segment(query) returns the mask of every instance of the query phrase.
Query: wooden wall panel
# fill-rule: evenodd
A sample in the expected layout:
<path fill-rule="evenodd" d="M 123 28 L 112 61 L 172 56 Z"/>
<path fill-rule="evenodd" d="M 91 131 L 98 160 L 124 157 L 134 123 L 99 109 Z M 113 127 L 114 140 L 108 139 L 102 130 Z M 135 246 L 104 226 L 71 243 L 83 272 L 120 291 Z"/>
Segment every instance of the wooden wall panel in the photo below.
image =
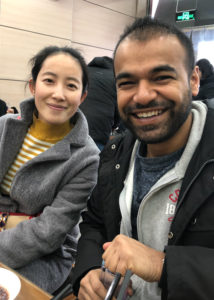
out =
<path fill-rule="evenodd" d="M 133 22 L 138 7 L 138 3 L 147 0 L 0 0 L 0 98 L 9 101 L 10 106 L 18 106 L 18 103 L 30 95 L 28 90 L 24 90 L 25 81 L 29 78 L 30 68 L 28 64 L 29 59 L 42 48 L 49 45 L 71 45 L 81 51 L 87 62 L 91 61 L 96 56 L 112 56 L 115 45 L 125 26 Z"/>
<path fill-rule="evenodd" d="M 26 82 L 22 81 L 18 82 L 20 81 L 1 80 L 0 78 L 0 98 L 6 102 L 9 108 L 11 106 L 16 106 L 19 111 L 19 105 L 21 101 L 30 97 L 31 95 L 28 86 L 25 89 Z"/>
<path fill-rule="evenodd" d="M 113 51 L 111 50 L 106 50 L 101 48 L 97 48 L 83 45 L 72 43 L 72 47 L 73 47 L 81 52 L 86 61 L 86 63 L 89 63 L 94 57 L 101 56 L 107 56 L 112 57 L 113 53 Z"/>
<path fill-rule="evenodd" d="M 104 48 L 108 50 L 113 50 L 117 41 L 125 26 L 130 23 L 133 22 L 134 18 L 108 9 L 82 0 L 74 0 L 73 13 L 73 26 L 72 41 L 73 41 L 97 47 Z"/>
<path fill-rule="evenodd" d="M 70 41 L 37 34 L 27 32 L 4 27 L 0 27 L 0 43 L 1 47 L 0 56 L 0 79 L 7 79 L 26 80 L 28 73 L 27 65 L 30 58 L 34 55 L 41 49 L 46 46 L 53 45 L 58 45 L 62 46 L 71 44 Z"/>
<path fill-rule="evenodd" d="M 72 34 L 72 20 L 73 0 L 62 0 L 58 1 L 50 0 L 1 0 L 1 24 L 4 25 L 26 30 L 41 33 L 47 34 L 53 36 L 64 38 L 71 38 Z"/>
<path fill-rule="evenodd" d="M 147 1 L 145 0 L 137 0 L 136 16 L 136 17 L 140 17 L 138 18 L 146 16 L 147 12 Z"/>
<path fill-rule="evenodd" d="M 137 3 L 136 5 L 136 0 L 88 0 L 87 2 L 93 3 L 104 7 L 109 8 L 116 11 L 135 17 L 136 13 Z"/>

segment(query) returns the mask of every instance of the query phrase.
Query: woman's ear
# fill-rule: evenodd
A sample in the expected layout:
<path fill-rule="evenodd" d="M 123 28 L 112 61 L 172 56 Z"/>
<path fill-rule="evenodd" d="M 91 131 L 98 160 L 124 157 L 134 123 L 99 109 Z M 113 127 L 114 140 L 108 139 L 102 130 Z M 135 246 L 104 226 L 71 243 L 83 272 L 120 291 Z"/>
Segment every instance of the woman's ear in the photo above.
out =
<path fill-rule="evenodd" d="M 35 95 L 35 85 L 33 79 L 30 79 L 29 82 L 29 87 L 30 91 L 33 96 Z"/>
<path fill-rule="evenodd" d="M 88 93 L 88 91 L 85 91 L 81 97 L 81 103 L 80 104 L 84 101 Z"/>

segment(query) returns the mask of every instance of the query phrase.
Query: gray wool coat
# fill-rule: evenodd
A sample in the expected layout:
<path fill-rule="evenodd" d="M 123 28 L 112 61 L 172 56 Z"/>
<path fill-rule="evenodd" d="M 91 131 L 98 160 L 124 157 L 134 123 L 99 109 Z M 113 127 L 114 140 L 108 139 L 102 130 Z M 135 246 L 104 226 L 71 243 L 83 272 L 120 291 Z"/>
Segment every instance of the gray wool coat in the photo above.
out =
<path fill-rule="evenodd" d="M 45 152 L 25 163 L 17 172 L 11 186 L 10 196 L 0 195 L 0 212 L 20 212 L 32 215 L 41 213 L 38 217 L 21 222 L 14 228 L 0 232 L 0 261 L 15 269 L 51 293 L 61 283 L 68 274 L 71 268 L 74 244 L 76 243 L 75 238 L 67 234 L 73 230 L 79 219 L 80 211 L 85 208 L 87 199 L 96 183 L 99 155 L 99 151 L 88 134 L 87 120 L 79 109 L 71 120 L 75 125 L 68 135 Z M 35 110 L 34 99 L 30 99 L 22 102 L 20 106 L 21 112 L 21 118 L 16 115 L 6 115 L 0 118 L 0 182 L 2 181 L 8 169 L 13 162 L 22 144 L 28 129 L 32 122 L 33 111 Z M 50 280 L 51 287 L 47 284 Z"/>

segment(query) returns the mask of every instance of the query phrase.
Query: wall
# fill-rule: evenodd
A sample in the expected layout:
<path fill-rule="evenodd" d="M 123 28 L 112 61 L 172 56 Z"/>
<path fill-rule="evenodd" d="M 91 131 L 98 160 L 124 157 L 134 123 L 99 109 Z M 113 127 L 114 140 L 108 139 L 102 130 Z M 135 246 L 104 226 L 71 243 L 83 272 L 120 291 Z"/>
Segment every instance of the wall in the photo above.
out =
<path fill-rule="evenodd" d="M 95 56 L 112 56 L 113 51 L 116 41 L 126 25 L 131 23 L 140 10 L 141 16 L 145 15 L 146 10 L 146 0 L 92 0 L 88 1 L 84 0 L 0 0 L 0 76 L 0 98 L 6 101 L 9 106 L 15 106 L 18 108 L 21 100 L 30 96 L 27 86 L 25 90 L 25 84 L 29 77 L 30 67 L 28 64 L 29 59 L 39 50 L 44 46 L 53 45 L 70 45 L 81 50 L 88 63 Z"/>

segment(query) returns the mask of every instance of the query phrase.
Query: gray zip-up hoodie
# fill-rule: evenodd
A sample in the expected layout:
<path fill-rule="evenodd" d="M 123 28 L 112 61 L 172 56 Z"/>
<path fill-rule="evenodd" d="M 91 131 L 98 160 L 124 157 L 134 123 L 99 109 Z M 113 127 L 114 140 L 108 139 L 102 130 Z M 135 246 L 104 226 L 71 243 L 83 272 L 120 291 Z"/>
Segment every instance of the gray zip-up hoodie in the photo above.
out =
<path fill-rule="evenodd" d="M 163 251 L 168 239 L 168 235 L 171 222 L 176 210 L 176 204 L 183 177 L 184 177 L 188 164 L 201 138 L 206 118 L 207 109 L 206 105 L 199 101 L 197 102 L 193 102 L 192 108 L 193 118 L 193 122 L 190 134 L 184 151 L 179 161 L 176 163 L 174 168 L 170 170 L 156 182 L 142 201 L 139 208 L 137 219 L 138 240 L 148 246 L 157 250 Z M 121 233 L 131 237 L 131 227 L 130 218 L 133 187 L 133 181 L 135 158 L 136 152 L 139 145 L 139 141 L 136 141 L 133 151 L 128 172 L 124 183 L 124 187 L 120 195 L 120 207 L 122 216 L 121 227 Z M 132 277 L 134 295 L 130 298 L 133 300 L 141 299 L 148 300 L 161 300 L 161 291 L 158 287 L 158 283 L 149 283 L 134 275 Z"/>

